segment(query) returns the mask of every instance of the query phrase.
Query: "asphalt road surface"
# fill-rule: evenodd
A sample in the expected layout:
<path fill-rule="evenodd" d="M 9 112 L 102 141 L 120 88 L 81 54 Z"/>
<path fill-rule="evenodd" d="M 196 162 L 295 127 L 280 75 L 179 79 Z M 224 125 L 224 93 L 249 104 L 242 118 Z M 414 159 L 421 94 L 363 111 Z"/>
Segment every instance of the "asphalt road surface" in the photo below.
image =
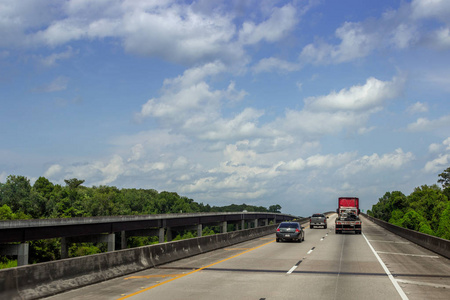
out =
<path fill-rule="evenodd" d="M 436 254 L 395 235 L 366 219 L 363 219 L 363 235 L 350 234 L 334 234 L 334 220 L 337 215 L 332 215 L 328 221 L 328 229 L 311 229 L 306 224 L 304 243 L 291 242 L 275 243 L 275 234 L 214 251 L 101 283 L 78 289 L 54 296 L 46 299 L 129 299 L 133 300 L 148 299 L 217 299 L 254 299 L 258 300 L 281 299 L 416 299 L 450 299 L 450 260 Z"/>

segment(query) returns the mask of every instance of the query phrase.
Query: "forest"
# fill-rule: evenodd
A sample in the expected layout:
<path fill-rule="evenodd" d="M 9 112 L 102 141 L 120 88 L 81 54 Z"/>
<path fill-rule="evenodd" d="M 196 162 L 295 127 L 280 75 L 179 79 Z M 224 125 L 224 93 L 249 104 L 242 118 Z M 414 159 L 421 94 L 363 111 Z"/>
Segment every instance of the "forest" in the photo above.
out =
<path fill-rule="evenodd" d="M 431 235 L 445 239 L 450 239 L 450 166 L 439 175 L 438 183 L 442 185 L 442 189 L 436 184 L 430 186 L 424 185 L 415 188 L 413 192 L 407 196 L 400 191 L 386 192 L 382 198 L 368 211 L 368 214 L 374 217 L 399 226 Z"/>
<path fill-rule="evenodd" d="M 40 177 L 32 185 L 26 176 L 9 175 L 4 183 L 0 183 L 0 220 L 31 219 L 61 218 L 105 216 L 182 213 L 217 212 L 239 212 L 245 210 L 249 212 L 280 212 L 281 206 L 277 204 L 267 207 L 242 204 L 234 204 L 220 207 L 196 202 L 192 199 L 170 192 L 165 191 L 159 192 L 153 189 L 134 189 L 126 188 L 120 189 L 113 186 L 97 186 L 89 187 L 83 186 L 84 181 L 76 178 L 64 180 L 65 185 L 54 184 L 44 177 Z M 60 259 L 60 239 L 31 241 L 29 247 L 29 263 L 36 263 Z M 104 252 L 106 244 L 79 243 L 71 245 L 68 256 L 72 257 Z M 157 237 L 129 237 L 127 241 L 128 247 L 136 247 L 159 242 Z M 12 257 L 0 256 L 0 268 L 17 266 L 17 261 Z M 218 227 L 213 226 L 203 228 L 203 236 L 220 232 Z M 194 232 L 186 231 L 178 234 L 173 240 L 194 237 Z"/>

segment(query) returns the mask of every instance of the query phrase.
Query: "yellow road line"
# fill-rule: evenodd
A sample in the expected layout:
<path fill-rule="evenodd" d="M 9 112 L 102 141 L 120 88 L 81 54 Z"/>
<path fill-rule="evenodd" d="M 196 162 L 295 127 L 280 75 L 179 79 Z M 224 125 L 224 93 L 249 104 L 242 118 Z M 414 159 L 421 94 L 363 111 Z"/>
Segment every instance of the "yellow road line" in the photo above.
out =
<path fill-rule="evenodd" d="M 225 259 L 216 262 L 206 266 L 200 268 L 185 274 L 181 274 L 178 276 L 167 280 L 155 285 L 149 287 L 142 290 L 125 296 L 117 299 L 117 300 L 121 300 L 129 298 L 136 295 L 167 283 L 183 277 L 197 272 L 210 267 L 234 258 L 259 248 L 267 245 L 274 242 L 274 240 L 273 240 L 269 242 L 253 248 L 251 248 L 245 251 Z"/>
<path fill-rule="evenodd" d="M 224 250 L 230 251 L 239 250 L 248 250 L 252 248 L 225 248 Z"/>
<path fill-rule="evenodd" d="M 145 279 L 154 278 L 159 278 L 172 277 L 176 277 L 184 274 L 167 274 L 165 275 L 150 275 L 136 276 L 132 276 L 125 278 L 123 279 L 125 280 L 132 279 L 136 279 L 147 278 Z"/>

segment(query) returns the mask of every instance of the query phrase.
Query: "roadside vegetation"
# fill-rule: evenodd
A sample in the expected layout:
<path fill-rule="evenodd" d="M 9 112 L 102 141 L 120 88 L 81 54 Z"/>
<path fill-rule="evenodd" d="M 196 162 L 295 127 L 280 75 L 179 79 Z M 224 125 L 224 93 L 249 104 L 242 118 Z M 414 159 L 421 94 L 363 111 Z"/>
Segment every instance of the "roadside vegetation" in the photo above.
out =
<path fill-rule="evenodd" d="M 256 206 L 243 204 L 239 205 L 234 204 L 220 207 L 196 202 L 192 199 L 167 191 L 159 192 L 153 189 L 122 189 L 112 186 L 99 186 L 87 187 L 83 186 L 84 181 L 74 178 L 65 180 L 65 186 L 54 184 L 44 177 L 40 177 L 32 186 L 29 179 L 23 176 L 9 175 L 4 183 L 0 183 L 0 220 L 33 219 L 64 218 L 104 216 L 135 215 L 179 213 L 220 212 L 280 212 L 281 206 L 276 204 L 268 207 Z M 29 264 L 60 259 L 60 239 L 29 241 Z M 73 257 L 105 252 L 107 245 L 103 243 L 96 244 L 90 243 L 79 243 L 70 245 L 69 256 Z M 151 236 L 149 237 L 129 237 L 127 241 L 128 247 L 137 247 L 157 243 L 159 237 Z M 14 257 L 0 256 L 0 268 L 14 267 L 18 264 Z M 174 240 L 196 237 L 196 233 L 189 231 L 184 231 L 176 233 Z M 220 232 L 219 226 L 204 226 L 202 235 L 210 235 Z M 115 239 L 120 239 L 118 234 Z"/>
<path fill-rule="evenodd" d="M 372 210 L 368 210 L 368 214 L 376 218 L 380 219 L 398 226 L 446 239 L 450 239 L 450 166 L 439 175 L 438 183 L 442 185 L 442 188 L 435 184 L 430 186 L 425 185 L 415 188 L 413 192 L 407 196 L 399 191 L 387 192 L 383 197 L 379 199 L 378 203 L 372 206 Z"/>

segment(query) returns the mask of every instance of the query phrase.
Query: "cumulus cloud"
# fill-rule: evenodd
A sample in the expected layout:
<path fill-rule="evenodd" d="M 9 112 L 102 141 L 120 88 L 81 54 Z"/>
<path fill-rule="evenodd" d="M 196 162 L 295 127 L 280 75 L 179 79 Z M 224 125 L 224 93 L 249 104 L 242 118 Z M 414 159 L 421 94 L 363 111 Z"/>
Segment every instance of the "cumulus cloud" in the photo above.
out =
<path fill-rule="evenodd" d="M 426 118 L 420 118 L 416 120 L 416 122 L 409 124 L 407 127 L 408 130 L 414 132 L 426 131 L 430 131 L 436 129 L 442 129 L 450 127 L 450 115 L 446 115 L 434 120 L 430 120 Z"/>
<path fill-rule="evenodd" d="M 450 163 L 450 154 L 443 154 L 436 158 L 431 161 L 430 161 L 425 164 L 424 171 L 428 173 L 436 173 L 443 170 L 447 168 Z"/>
<path fill-rule="evenodd" d="M 36 92 L 49 93 L 60 91 L 67 89 L 68 81 L 69 83 L 69 78 L 68 78 L 64 76 L 60 76 L 56 78 L 53 81 L 46 85 L 41 86 L 35 89 Z"/>
<path fill-rule="evenodd" d="M 381 156 L 379 154 L 375 153 L 371 155 L 366 155 L 355 160 L 351 162 L 339 170 L 338 169 L 338 173 L 344 175 L 342 176 L 347 176 L 363 172 L 378 172 L 382 171 L 386 172 L 389 170 L 397 170 L 404 166 L 416 158 L 411 152 L 403 152 L 403 150 L 399 148 L 392 153 L 388 153 Z"/>
<path fill-rule="evenodd" d="M 338 92 L 332 92 L 325 96 L 306 98 L 305 103 L 307 109 L 313 111 L 337 111 L 341 110 L 350 111 L 366 111 L 374 109 L 376 110 L 383 106 L 385 101 L 399 96 L 403 88 L 404 79 L 399 78 L 395 78 L 390 82 L 381 81 L 375 78 L 368 78 L 365 84 L 354 86 L 348 89 L 343 89 Z"/>
<path fill-rule="evenodd" d="M 74 55 L 78 53 L 78 51 L 74 51 L 71 46 L 68 46 L 65 52 L 54 53 L 46 57 L 40 57 L 39 60 L 41 64 L 48 67 L 56 65 L 58 61 L 67 59 L 71 58 Z"/>
<path fill-rule="evenodd" d="M 421 113 L 428 112 L 428 105 L 425 103 L 420 102 L 416 102 L 407 108 L 407 110 L 410 114 Z"/>
<path fill-rule="evenodd" d="M 239 39 L 241 44 L 255 44 L 263 40 L 270 42 L 276 41 L 285 36 L 285 34 L 291 30 L 298 21 L 296 17 L 296 9 L 290 3 L 280 8 L 273 8 L 273 11 L 269 18 L 259 24 L 255 24 L 252 22 L 243 22 L 242 28 L 239 32 Z"/>
<path fill-rule="evenodd" d="M 52 178 L 57 175 L 62 171 L 63 167 L 61 165 L 57 164 L 50 166 L 44 174 L 45 177 Z"/>
<path fill-rule="evenodd" d="M 273 57 L 269 58 L 265 58 L 259 61 L 256 65 L 252 67 L 253 73 L 272 72 L 276 71 L 281 72 L 291 72 L 300 70 L 301 67 L 299 63 L 293 63 L 283 60 L 276 58 Z"/>
<path fill-rule="evenodd" d="M 302 50 L 299 57 L 302 62 L 316 64 L 335 64 L 348 62 L 363 58 L 377 50 L 391 49 L 390 48 L 402 50 L 420 45 L 424 45 L 446 49 L 450 46 L 450 38 L 448 23 L 450 16 L 449 1 L 441 0 L 416 0 L 411 3 L 403 3 L 398 10 L 388 10 L 378 19 L 370 19 L 360 22 L 346 22 L 335 31 L 335 36 L 339 41 L 339 43 L 334 44 L 318 38 L 314 43 L 307 44 Z M 439 29 L 429 28 L 422 23 L 428 20 L 434 20 L 444 25 Z"/>
<path fill-rule="evenodd" d="M 437 154 L 437 157 L 434 158 L 426 163 L 423 170 L 428 173 L 436 173 L 441 171 L 447 168 L 450 163 L 450 137 L 448 137 L 440 144 L 434 143 L 429 146 L 429 152 L 433 154 Z"/>

